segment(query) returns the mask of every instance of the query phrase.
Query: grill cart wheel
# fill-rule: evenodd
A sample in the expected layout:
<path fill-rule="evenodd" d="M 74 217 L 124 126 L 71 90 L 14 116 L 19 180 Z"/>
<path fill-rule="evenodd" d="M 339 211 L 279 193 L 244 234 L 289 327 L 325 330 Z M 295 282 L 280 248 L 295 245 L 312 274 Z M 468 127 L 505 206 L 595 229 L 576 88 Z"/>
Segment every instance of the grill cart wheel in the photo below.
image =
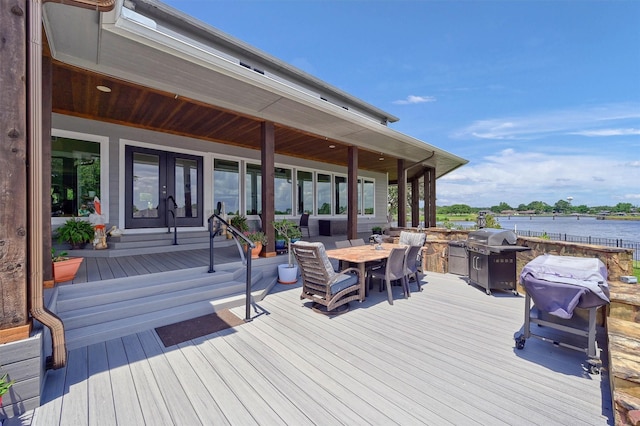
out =
<path fill-rule="evenodd" d="M 519 335 L 521 336 L 516 337 L 515 341 L 516 345 L 516 348 L 520 350 L 524 349 L 525 344 L 526 340 L 524 337 L 525 336 Z"/>

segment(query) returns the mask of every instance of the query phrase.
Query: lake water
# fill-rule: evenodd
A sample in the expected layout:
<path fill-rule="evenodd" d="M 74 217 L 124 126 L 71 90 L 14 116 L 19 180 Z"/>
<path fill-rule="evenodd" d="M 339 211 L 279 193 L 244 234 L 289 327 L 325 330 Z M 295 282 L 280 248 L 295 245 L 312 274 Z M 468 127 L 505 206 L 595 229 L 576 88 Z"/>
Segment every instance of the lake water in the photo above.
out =
<path fill-rule="evenodd" d="M 640 220 L 627 221 L 625 220 L 598 220 L 594 217 L 555 217 L 544 217 L 513 216 L 509 217 L 497 217 L 498 221 L 503 229 L 538 232 L 557 233 L 579 236 L 615 239 L 621 239 L 627 241 L 640 242 Z"/>

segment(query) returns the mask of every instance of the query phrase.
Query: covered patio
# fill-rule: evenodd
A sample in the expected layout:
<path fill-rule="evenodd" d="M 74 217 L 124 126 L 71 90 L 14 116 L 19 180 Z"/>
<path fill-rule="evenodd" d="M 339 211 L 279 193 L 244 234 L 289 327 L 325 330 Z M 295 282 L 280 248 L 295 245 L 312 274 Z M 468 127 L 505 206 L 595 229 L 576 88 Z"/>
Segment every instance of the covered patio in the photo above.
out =
<path fill-rule="evenodd" d="M 259 305 L 265 313 L 255 316 L 253 322 L 165 349 L 154 329 L 70 351 L 66 368 L 49 371 L 39 409 L 11 419 L 5 425 L 110 424 L 192 425 L 197 424 L 412 424 L 575 424 L 596 425 L 613 424 L 607 375 L 589 375 L 583 366 L 584 355 L 537 340 L 529 342 L 524 350 L 516 350 L 513 337 L 523 326 L 524 298 L 505 293 L 489 297 L 456 275 L 429 273 L 423 277 L 423 290 L 389 305 L 385 294 L 373 291 L 364 303 L 352 303 L 350 312 L 330 318 L 316 313 L 299 299 L 299 286 L 278 285 Z M 235 311 L 242 318 L 242 309 Z"/>

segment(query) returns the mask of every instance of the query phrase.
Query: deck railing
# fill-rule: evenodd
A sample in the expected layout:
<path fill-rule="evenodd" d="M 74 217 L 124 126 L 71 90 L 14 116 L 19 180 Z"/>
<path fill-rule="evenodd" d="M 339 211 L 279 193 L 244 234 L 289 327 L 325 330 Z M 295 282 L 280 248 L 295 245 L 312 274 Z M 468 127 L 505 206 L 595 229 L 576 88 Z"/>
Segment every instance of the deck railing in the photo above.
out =
<path fill-rule="evenodd" d="M 633 259 L 640 262 L 640 242 L 636 242 L 620 239 L 604 238 L 588 236 L 579 236 L 562 233 L 542 232 L 522 230 L 517 230 L 515 234 L 521 236 L 545 238 L 549 238 L 550 240 L 571 242 L 594 245 L 632 249 L 634 253 L 633 255 Z"/>
<path fill-rule="evenodd" d="M 250 309 L 251 303 L 251 249 L 255 248 L 255 244 L 236 228 L 229 224 L 218 214 L 214 213 L 208 218 L 209 240 L 209 258 L 210 262 L 208 272 L 211 273 L 215 272 L 214 265 L 214 236 L 222 234 L 223 230 L 231 234 L 239 250 L 243 263 L 246 267 L 246 271 L 245 316 L 244 321 L 248 322 L 251 321 Z"/>

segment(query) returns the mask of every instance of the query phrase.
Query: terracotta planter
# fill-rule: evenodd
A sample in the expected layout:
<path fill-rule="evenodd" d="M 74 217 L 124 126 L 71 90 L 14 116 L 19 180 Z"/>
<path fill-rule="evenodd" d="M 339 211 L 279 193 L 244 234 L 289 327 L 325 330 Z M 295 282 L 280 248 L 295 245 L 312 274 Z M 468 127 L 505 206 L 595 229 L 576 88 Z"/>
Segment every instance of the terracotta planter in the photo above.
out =
<path fill-rule="evenodd" d="M 256 247 L 251 250 L 251 255 L 252 259 L 256 259 L 258 258 L 263 246 L 261 242 L 256 242 L 254 243 Z"/>
<path fill-rule="evenodd" d="M 53 266 L 54 282 L 57 283 L 69 281 L 73 280 L 84 258 L 79 257 L 77 258 L 70 258 L 67 260 L 53 262 Z"/>

